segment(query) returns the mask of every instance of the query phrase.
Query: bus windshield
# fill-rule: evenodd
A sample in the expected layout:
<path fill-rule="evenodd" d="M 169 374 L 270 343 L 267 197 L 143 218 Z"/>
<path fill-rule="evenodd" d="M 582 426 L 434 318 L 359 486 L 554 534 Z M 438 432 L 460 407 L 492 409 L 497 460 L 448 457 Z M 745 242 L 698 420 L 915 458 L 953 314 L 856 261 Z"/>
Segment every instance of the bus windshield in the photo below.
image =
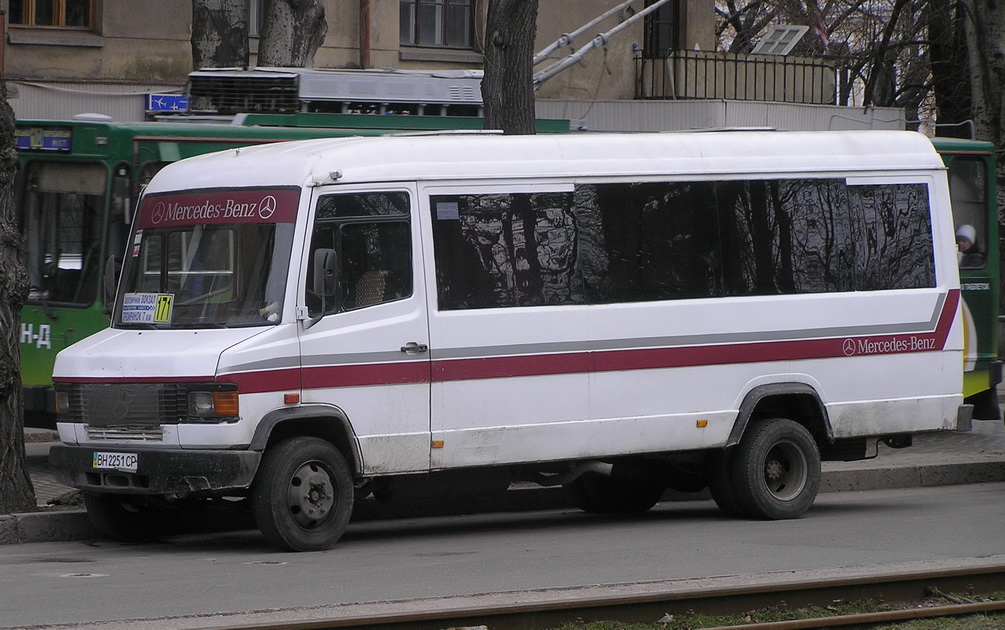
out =
<path fill-rule="evenodd" d="M 146 197 L 143 201 L 132 243 L 125 260 L 115 312 L 115 325 L 121 327 L 194 328 L 274 325 L 280 322 L 294 232 L 297 192 L 289 190 L 229 190 Z"/>
<path fill-rule="evenodd" d="M 30 301 L 48 301 L 67 304 L 90 305 L 96 297 L 101 265 L 100 256 L 107 172 L 103 164 L 33 161 L 25 167 L 21 223 L 25 240 L 25 261 L 31 284 Z"/>

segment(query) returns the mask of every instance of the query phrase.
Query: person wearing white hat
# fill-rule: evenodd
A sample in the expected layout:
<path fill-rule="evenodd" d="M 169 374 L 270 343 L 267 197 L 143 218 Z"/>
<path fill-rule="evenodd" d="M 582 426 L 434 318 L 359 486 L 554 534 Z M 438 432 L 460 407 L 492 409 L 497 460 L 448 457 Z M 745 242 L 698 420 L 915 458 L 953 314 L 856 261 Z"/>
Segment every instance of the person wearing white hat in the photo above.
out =
<path fill-rule="evenodd" d="M 956 237 L 958 248 L 958 261 L 961 266 L 966 267 L 971 267 L 980 266 L 983 260 L 977 244 L 976 230 L 971 224 L 962 224 L 956 231 Z"/>

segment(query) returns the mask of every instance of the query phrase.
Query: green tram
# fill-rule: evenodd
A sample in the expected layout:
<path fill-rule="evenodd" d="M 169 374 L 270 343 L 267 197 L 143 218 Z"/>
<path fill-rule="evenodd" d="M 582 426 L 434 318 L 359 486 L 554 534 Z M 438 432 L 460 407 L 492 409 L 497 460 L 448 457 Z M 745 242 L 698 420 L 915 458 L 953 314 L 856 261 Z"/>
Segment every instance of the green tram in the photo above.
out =
<path fill-rule="evenodd" d="M 963 300 L 965 331 L 964 397 L 967 402 L 974 404 L 974 419 L 993 420 L 1002 418 L 996 389 L 1002 378 L 1002 364 L 998 356 L 998 333 L 1000 281 L 1000 264 L 995 163 L 995 149 L 993 143 L 940 137 L 932 140 L 948 168 L 950 190 L 959 247 L 960 276 Z"/>
<path fill-rule="evenodd" d="M 16 138 L 20 162 L 15 192 L 21 229 L 25 240 L 25 262 L 32 289 L 23 309 L 19 336 L 26 426 L 54 427 L 54 399 L 51 378 L 56 353 L 108 325 L 102 288 L 105 262 L 110 256 L 122 259 L 132 217 L 141 188 L 164 165 L 187 157 L 253 144 L 324 137 L 484 129 L 482 117 L 297 113 L 293 114 L 249 114 L 236 116 L 233 123 L 177 122 L 115 122 L 103 120 L 40 121 L 21 120 L 16 123 Z M 536 129 L 543 133 L 569 131 L 569 122 L 561 120 L 538 120 Z"/>

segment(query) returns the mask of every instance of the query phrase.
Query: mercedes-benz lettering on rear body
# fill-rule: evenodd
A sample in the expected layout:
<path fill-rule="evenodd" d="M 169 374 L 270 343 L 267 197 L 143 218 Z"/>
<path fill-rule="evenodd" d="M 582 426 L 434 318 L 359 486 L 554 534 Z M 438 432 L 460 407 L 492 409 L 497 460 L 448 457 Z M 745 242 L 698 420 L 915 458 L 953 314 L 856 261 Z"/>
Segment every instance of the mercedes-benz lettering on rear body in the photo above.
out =
<path fill-rule="evenodd" d="M 732 515 L 772 519 L 799 517 L 811 506 L 819 485 L 821 459 L 862 459 L 877 440 L 904 447 L 915 432 L 953 429 L 970 421 L 962 401 L 963 341 L 957 261 L 945 171 L 930 142 L 918 134 L 877 132 L 811 133 L 734 132 L 697 134 L 575 135 L 560 137 L 457 136 L 328 140 L 244 149 L 179 162 L 156 175 L 141 201 L 121 277 L 112 326 L 60 354 L 55 368 L 62 442 L 50 455 L 59 478 L 83 490 L 93 522 L 111 537 L 134 538 L 157 534 L 161 511 L 224 498 L 248 500 L 264 536 L 284 549 L 309 550 L 332 546 L 345 529 L 355 501 L 445 496 L 506 487 L 512 479 L 564 486 L 575 505 L 593 512 L 644 512 L 669 488 L 694 492 L 709 487 L 718 506 Z"/>

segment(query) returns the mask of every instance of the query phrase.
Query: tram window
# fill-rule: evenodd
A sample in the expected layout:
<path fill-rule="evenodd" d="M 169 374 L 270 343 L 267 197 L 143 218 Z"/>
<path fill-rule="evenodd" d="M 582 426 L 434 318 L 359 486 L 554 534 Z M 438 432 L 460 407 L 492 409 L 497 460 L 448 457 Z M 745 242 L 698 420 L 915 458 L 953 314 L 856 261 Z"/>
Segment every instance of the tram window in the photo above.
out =
<path fill-rule="evenodd" d="M 984 237 L 987 233 L 987 170 L 983 158 L 958 156 L 953 158 L 948 167 L 951 202 L 959 247 L 959 261 L 962 268 L 983 268 L 986 262 L 987 243 Z M 961 237 L 969 242 L 969 246 L 960 241 Z"/>
<path fill-rule="evenodd" d="M 36 162 L 28 165 L 21 206 L 21 225 L 26 245 L 26 264 L 31 282 L 30 300 L 48 300 L 53 302 L 83 305 L 91 304 L 95 300 L 101 269 L 100 252 L 104 210 L 106 169 L 99 164 Z"/>

